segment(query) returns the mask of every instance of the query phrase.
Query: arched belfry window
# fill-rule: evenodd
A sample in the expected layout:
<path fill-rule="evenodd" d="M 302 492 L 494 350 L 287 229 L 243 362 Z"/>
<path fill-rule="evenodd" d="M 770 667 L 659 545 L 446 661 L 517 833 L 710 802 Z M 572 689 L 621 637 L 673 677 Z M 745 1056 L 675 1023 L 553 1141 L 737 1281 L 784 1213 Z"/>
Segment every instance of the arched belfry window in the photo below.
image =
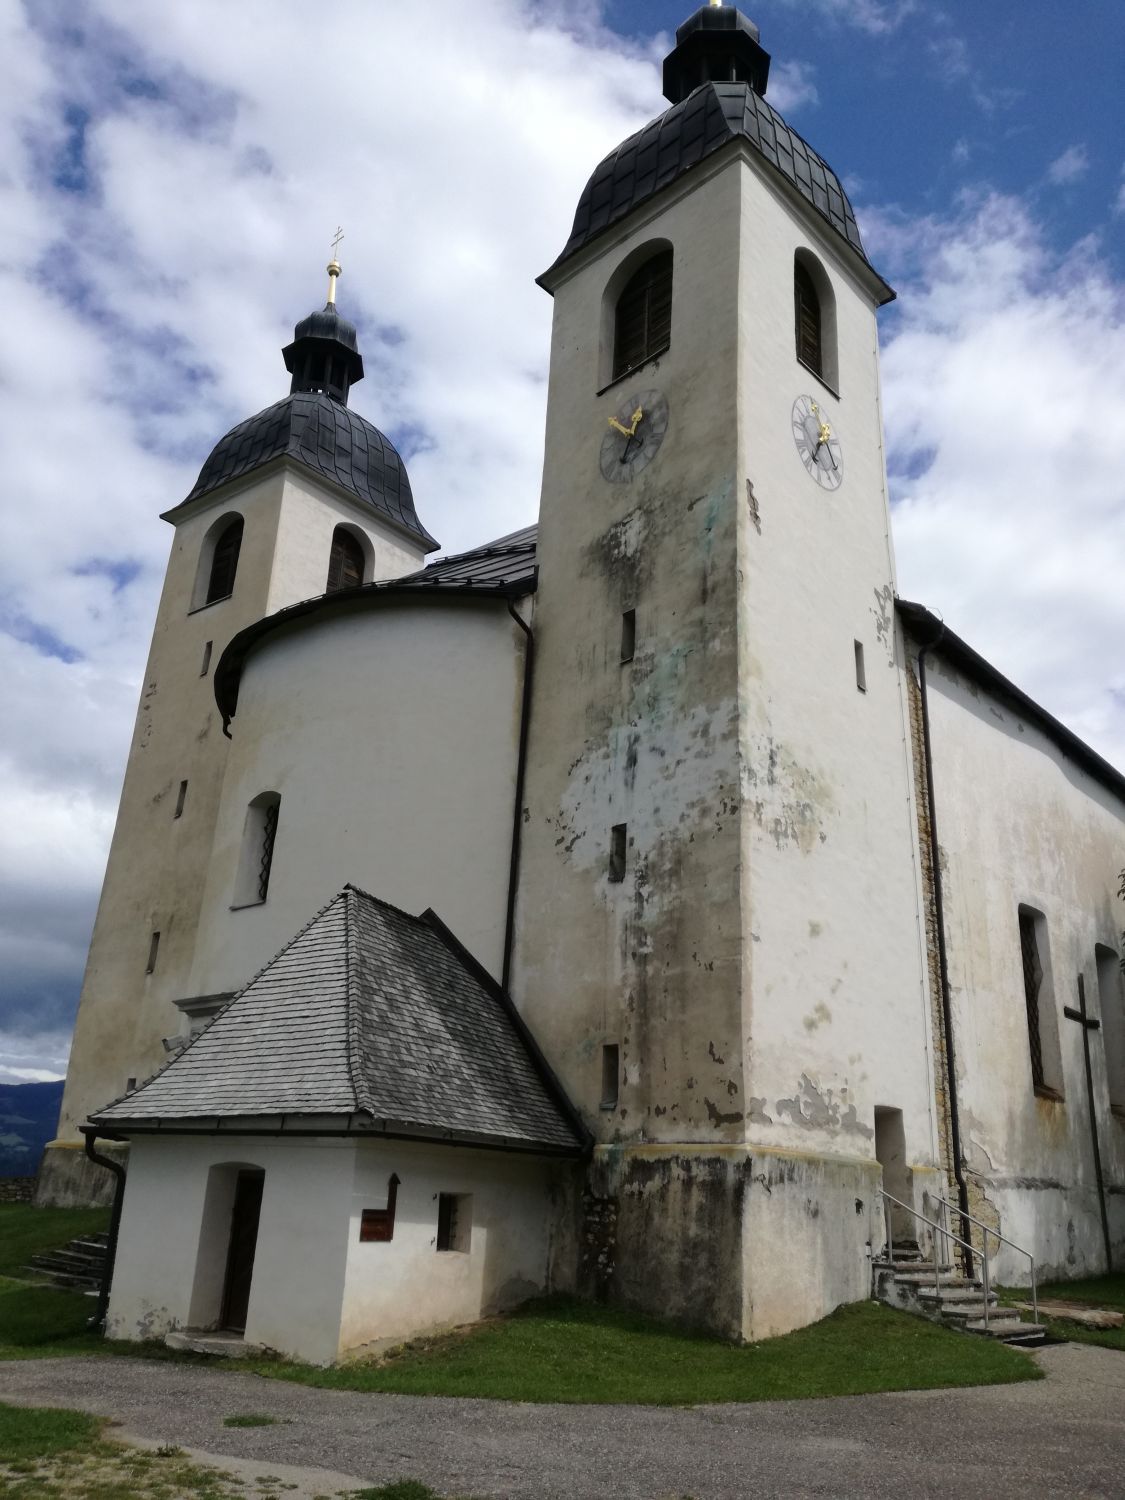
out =
<path fill-rule="evenodd" d="M 357 538 L 346 527 L 338 526 L 333 533 L 328 573 L 325 592 L 329 593 L 361 585 L 364 580 L 364 567 L 365 561 L 363 549 Z"/>
<path fill-rule="evenodd" d="M 618 297 L 615 311 L 612 379 L 616 379 L 666 350 L 670 344 L 672 301 L 673 251 L 665 248 L 649 258 L 633 273 Z"/>
<path fill-rule="evenodd" d="M 839 393 L 835 298 L 830 280 L 822 265 L 810 251 L 797 250 L 794 263 L 794 300 L 796 353 L 798 361 L 818 377 L 835 392 Z"/>
<path fill-rule="evenodd" d="M 208 604 L 230 596 L 233 591 L 244 527 L 243 519 L 239 517 L 231 521 L 221 533 L 214 546 L 204 603 Z"/>

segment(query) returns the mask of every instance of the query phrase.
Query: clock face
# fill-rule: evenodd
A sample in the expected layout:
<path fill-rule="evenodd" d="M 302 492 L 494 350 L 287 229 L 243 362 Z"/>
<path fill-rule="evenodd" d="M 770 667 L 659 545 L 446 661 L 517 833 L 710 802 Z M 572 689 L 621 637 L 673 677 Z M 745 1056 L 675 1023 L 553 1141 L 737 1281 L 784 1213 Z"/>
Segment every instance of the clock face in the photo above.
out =
<path fill-rule="evenodd" d="M 833 491 L 839 488 L 843 478 L 843 465 L 841 445 L 824 412 L 812 397 L 803 394 L 797 398 L 792 408 L 792 431 L 798 454 L 807 471 L 824 490 Z"/>
<path fill-rule="evenodd" d="M 660 391 L 652 389 L 631 394 L 609 418 L 600 448 L 600 467 L 603 478 L 612 483 L 629 483 L 655 458 L 667 431 L 669 418 L 668 402 Z"/>

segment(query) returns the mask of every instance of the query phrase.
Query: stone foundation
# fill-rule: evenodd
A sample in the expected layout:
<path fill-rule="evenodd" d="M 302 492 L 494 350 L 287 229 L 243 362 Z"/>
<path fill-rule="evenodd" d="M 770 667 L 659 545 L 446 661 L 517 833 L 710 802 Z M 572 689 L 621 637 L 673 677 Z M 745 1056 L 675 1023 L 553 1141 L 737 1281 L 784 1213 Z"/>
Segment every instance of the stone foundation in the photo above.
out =
<path fill-rule="evenodd" d="M 55 1141 L 47 1144 L 41 1161 L 34 1194 L 34 1201 L 37 1207 L 110 1207 L 113 1202 L 117 1180 L 115 1174 L 89 1160 L 85 1153 L 84 1142 Z M 98 1153 L 127 1164 L 128 1159 L 128 1145 L 97 1141 Z"/>

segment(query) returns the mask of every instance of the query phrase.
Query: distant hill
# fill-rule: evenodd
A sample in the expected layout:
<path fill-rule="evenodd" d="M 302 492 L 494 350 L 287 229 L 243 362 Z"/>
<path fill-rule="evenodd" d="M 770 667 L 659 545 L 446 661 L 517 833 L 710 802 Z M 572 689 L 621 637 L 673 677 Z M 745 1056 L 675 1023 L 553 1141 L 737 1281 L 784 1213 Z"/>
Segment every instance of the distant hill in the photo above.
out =
<path fill-rule="evenodd" d="M 13 1085 L 0 1083 L 0 1177 L 31 1176 L 36 1173 L 44 1146 L 55 1137 L 64 1083 L 62 1079 L 48 1082 Z"/>

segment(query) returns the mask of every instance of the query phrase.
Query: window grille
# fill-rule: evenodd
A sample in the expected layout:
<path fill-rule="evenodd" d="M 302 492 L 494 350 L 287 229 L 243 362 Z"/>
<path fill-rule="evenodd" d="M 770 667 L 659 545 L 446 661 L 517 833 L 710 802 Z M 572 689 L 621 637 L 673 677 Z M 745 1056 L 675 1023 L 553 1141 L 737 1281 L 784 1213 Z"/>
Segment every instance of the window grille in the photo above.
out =
<path fill-rule="evenodd" d="M 329 593 L 363 584 L 364 556 L 360 542 L 343 527 L 337 527 L 333 535 L 327 581 L 325 592 Z"/>
<path fill-rule="evenodd" d="M 807 268 L 798 261 L 795 265 L 794 279 L 795 285 L 796 345 L 798 360 L 819 377 L 823 377 L 822 360 L 822 326 L 820 302 L 812 277 Z"/>
<path fill-rule="evenodd" d="M 213 554 L 205 603 L 209 604 L 230 596 L 233 591 L 243 533 L 243 520 L 239 518 L 231 523 L 218 540 Z"/>
<path fill-rule="evenodd" d="M 1020 911 L 1019 918 L 1026 1007 L 1033 1080 L 1035 1087 L 1042 1088 L 1045 1083 L 1040 1022 L 1039 1000 L 1044 974 L 1039 954 L 1035 918 L 1033 914 Z"/>
<path fill-rule="evenodd" d="M 261 852 L 258 877 L 258 896 L 260 901 L 264 902 L 267 896 L 278 820 L 279 802 L 274 802 L 265 809 Z"/>
<path fill-rule="evenodd" d="M 659 253 L 643 264 L 626 285 L 617 302 L 615 325 L 613 380 L 618 378 L 666 350 L 670 346 L 673 259 L 672 250 Z"/>

